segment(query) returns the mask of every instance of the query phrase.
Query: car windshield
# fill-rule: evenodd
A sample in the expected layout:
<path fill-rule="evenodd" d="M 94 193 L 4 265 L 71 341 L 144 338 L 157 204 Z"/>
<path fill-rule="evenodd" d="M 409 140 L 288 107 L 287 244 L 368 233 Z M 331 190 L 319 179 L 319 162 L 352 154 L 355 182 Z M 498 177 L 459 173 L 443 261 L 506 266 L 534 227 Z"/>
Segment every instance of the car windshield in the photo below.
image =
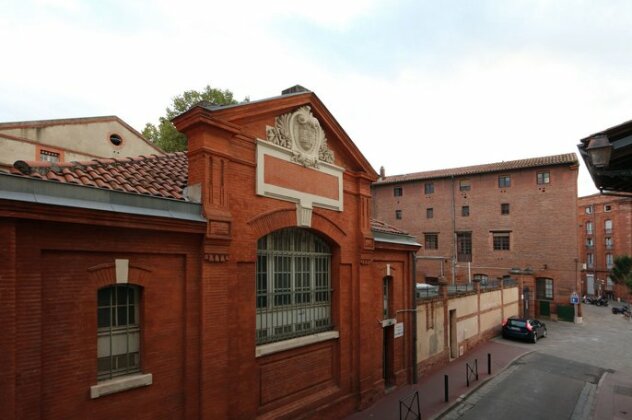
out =
<path fill-rule="evenodd" d="M 526 322 L 521 320 L 510 320 L 510 324 L 513 326 L 522 327 L 526 327 Z"/>

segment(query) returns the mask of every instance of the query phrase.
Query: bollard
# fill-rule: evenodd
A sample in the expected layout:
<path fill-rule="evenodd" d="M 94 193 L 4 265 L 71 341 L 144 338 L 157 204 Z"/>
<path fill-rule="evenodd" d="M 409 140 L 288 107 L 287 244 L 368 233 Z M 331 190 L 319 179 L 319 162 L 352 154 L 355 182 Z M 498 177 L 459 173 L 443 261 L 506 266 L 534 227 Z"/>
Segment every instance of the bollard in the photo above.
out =
<path fill-rule="evenodd" d="M 491 353 L 488 353 L 487 356 L 488 371 L 488 375 L 491 375 Z"/>
<path fill-rule="evenodd" d="M 444 401 L 447 402 L 449 401 L 449 388 L 448 383 L 449 385 L 448 379 L 448 375 L 444 375 Z"/>

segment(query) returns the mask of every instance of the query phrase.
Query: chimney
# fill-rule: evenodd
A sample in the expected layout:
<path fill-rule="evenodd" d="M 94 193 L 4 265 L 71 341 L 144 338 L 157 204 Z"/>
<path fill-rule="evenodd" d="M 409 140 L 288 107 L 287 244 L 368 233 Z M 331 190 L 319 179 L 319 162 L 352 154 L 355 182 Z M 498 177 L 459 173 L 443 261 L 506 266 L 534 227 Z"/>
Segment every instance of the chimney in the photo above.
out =
<path fill-rule="evenodd" d="M 282 91 L 282 95 L 288 95 L 298 93 L 312 92 L 311 91 L 300 85 L 295 85 Z"/>
<path fill-rule="evenodd" d="M 385 177 L 385 170 L 384 166 L 381 166 L 380 169 L 379 174 L 381 179 L 384 179 Z"/>

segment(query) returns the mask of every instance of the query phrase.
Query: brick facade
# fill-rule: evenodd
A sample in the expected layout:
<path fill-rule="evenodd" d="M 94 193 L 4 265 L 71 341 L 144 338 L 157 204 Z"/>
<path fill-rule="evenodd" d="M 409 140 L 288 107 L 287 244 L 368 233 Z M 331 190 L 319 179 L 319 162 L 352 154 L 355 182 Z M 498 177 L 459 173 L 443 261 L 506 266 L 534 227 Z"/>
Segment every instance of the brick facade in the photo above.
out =
<path fill-rule="evenodd" d="M 610 267 L 607 260 L 623 255 L 632 255 L 632 198 L 596 194 L 578 198 L 579 255 L 582 265 L 582 290 L 584 294 L 596 295 L 608 292 L 612 297 L 628 299 L 630 293 L 626 286 L 613 284 L 608 281 Z M 611 222 L 611 228 L 606 227 L 606 220 Z"/>
<path fill-rule="evenodd" d="M 574 154 L 541 158 L 380 178 L 373 186 L 374 205 L 376 217 L 410 232 L 424 247 L 418 252 L 417 281 L 436 282 L 443 275 L 447 282 L 464 283 L 478 276 L 486 276 L 489 282 L 510 274 L 529 288 L 529 314 L 540 316 L 540 300 L 547 302 L 552 315 L 556 315 L 556 304 L 569 304 L 569 296 L 576 288 L 579 277 L 576 245 L 577 160 Z M 457 256 L 456 233 L 471 234 L 471 263 Z M 553 299 L 537 299 L 535 291 L 537 278 L 553 279 Z M 494 249 L 495 236 L 508 236 L 508 243 L 497 243 L 496 247 L 509 249 Z M 548 183 L 538 184 L 538 174 L 548 173 Z M 438 240 L 436 248 L 424 238 L 434 234 Z M 500 187 L 499 182 L 505 182 L 504 177 L 510 177 L 510 186 Z"/>
<path fill-rule="evenodd" d="M 0 417 L 25 419 L 110 418 L 133 415 L 137 418 L 336 418 L 367 406 L 384 394 L 386 388 L 410 383 L 414 377 L 414 285 L 412 280 L 414 241 L 396 230 L 384 233 L 392 239 L 382 241 L 371 222 L 371 183 L 377 175 L 318 98 L 311 91 L 222 109 L 197 107 L 176 119 L 176 124 L 189 138 L 187 194 L 193 198 L 198 190 L 200 221 L 172 218 L 147 210 L 145 215 L 102 205 L 91 208 L 77 198 L 86 194 L 84 186 L 72 186 L 73 200 L 57 200 L 49 206 L 0 190 L 0 231 L 3 251 L 0 255 L 0 320 L 5 327 L 0 343 L 5 362 L 0 378 Z M 273 232 L 298 225 L 316 234 L 331 247 L 331 315 L 334 335 L 329 338 L 308 337 L 313 342 L 259 355 L 255 332 L 257 240 Z M 275 118 L 308 104 L 323 128 L 335 161 L 331 164 L 341 169 L 343 209 L 337 210 L 257 195 L 257 139 L 266 139 L 266 127 L 275 125 Z M 119 282 L 116 260 L 129 261 L 129 283 L 141 286 L 141 374 L 152 374 L 152 384 L 91 399 L 91 387 L 97 385 L 97 289 Z M 68 180 L 75 169 L 69 165 L 49 171 L 63 170 L 66 177 L 22 170 L 32 184 Z M 82 173 L 117 171 L 119 182 L 131 161 L 100 162 L 98 171 L 81 166 Z M 149 158 L 134 162 L 146 176 L 157 160 Z M 389 314 L 383 315 L 384 279 L 389 287 Z M 108 176 L 93 175 L 100 188 L 107 188 Z M 295 163 L 291 170 L 303 175 L 312 170 Z M 154 188 L 142 187 L 156 196 L 162 196 L 158 180 Z M 394 322 L 403 325 L 403 336 L 394 337 Z M 88 181 L 82 174 L 74 184 Z M 1 175 L 13 182 L 16 175 Z M 126 192 L 138 187 L 127 185 Z"/>

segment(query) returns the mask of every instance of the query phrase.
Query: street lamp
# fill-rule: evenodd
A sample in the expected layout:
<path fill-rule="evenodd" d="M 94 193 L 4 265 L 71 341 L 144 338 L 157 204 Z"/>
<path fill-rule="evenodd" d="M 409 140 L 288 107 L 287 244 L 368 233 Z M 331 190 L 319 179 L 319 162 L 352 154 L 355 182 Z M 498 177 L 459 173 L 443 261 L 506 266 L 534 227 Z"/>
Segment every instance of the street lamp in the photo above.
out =
<path fill-rule="evenodd" d="M 610 159 L 612 150 L 612 146 L 608 138 L 605 134 L 597 134 L 591 138 L 587 145 L 586 150 L 590 157 L 592 163 L 595 168 L 603 168 L 608 166 Z"/>

